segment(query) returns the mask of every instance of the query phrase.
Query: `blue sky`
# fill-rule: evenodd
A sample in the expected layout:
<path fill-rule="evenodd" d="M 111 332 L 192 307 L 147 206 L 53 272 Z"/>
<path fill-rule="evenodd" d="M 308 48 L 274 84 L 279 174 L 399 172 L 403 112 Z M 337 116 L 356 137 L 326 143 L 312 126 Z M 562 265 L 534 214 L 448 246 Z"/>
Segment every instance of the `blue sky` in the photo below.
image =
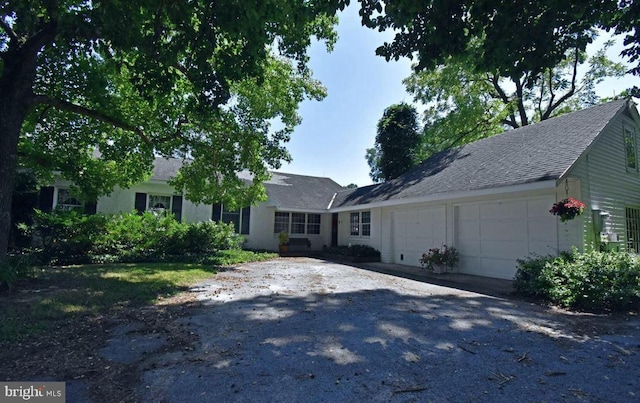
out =
<path fill-rule="evenodd" d="M 341 14 L 338 29 L 339 38 L 332 52 L 328 54 L 323 44 L 313 44 L 310 50 L 310 65 L 315 77 L 327 87 L 328 95 L 323 101 L 305 101 L 301 106 L 299 112 L 303 119 L 302 124 L 296 128 L 287 147 L 293 158 L 293 163 L 284 163 L 279 171 L 305 175 L 329 177 L 344 186 L 353 183 L 363 187 L 372 183 L 365 157 L 366 149 L 372 147 L 375 140 L 377 123 L 388 106 L 401 102 L 412 103 L 413 99 L 405 90 L 402 82 L 411 72 L 409 59 L 387 62 L 381 57 L 375 55 L 375 49 L 384 42 L 392 40 L 392 34 L 379 32 L 361 26 L 357 7 L 351 6 Z M 610 80 L 598 86 L 599 96 L 611 96 L 633 85 L 640 85 L 639 77 L 628 77 L 624 79 Z M 611 57 L 616 57 L 620 50 L 611 50 Z"/>

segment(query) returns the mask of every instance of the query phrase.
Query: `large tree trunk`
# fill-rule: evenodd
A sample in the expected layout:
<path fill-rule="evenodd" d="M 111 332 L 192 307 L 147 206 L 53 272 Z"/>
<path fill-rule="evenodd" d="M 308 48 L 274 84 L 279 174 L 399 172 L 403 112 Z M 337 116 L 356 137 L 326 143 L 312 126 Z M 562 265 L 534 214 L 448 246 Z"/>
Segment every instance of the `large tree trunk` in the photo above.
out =
<path fill-rule="evenodd" d="M 11 218 L 12 196 L 17 165 L 17 149 L 22 125 L 31 105 L 33 84 L 35 78 L 37 51 L 26 52 L 23 50 L 7 54 L 0 82 L 0 261 L 5 259 L 7 254 L 11 227 Z"/>

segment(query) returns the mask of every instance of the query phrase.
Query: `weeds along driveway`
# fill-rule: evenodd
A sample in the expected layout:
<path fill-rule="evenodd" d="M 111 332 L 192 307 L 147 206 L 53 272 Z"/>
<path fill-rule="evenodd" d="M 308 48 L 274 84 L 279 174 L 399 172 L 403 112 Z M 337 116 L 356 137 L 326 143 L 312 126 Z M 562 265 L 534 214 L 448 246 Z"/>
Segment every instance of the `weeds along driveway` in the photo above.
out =
<path fill-rule="evenodd" d="M 248 264 L 221 273 L 193 290 L 204 304 L 190 316 L 179 320 L 200 337 L 192 351 L 150 354 L 140 362 L 141 379 L 137 397 L 146 402 L 234 401 L 251 402 L 440 401 L 617 401 L 638 401 L 640 397 L 640 325 L 637 319 L 615 319 L 563 313 L 517 301 L 501 299 L 428 284 L 319 260 L 299 258 Z"/>

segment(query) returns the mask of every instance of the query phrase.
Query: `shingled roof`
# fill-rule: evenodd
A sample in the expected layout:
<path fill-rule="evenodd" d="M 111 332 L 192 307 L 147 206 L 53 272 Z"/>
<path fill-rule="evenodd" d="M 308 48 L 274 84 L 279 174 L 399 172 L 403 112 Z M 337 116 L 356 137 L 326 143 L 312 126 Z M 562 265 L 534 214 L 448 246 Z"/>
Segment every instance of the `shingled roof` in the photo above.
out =
<path fill-rule="evenodd" d="M 268 204 L 280 209 L 295 210 L 327 210 L 335 193 L 345 189 L 330 178 L 307 176 L 276 172 L 272 172 L 272 178 L 268 181 L 264 183 L 269 199 Z"/>
<path fill-rule="evenodd" d="M 345 189 L 329 178 L 317 177 L 275 172 L 271 172 L 272 178 L 264 183 L 269 199 L 268 204 L 279 209 L 298 210 L 327 210 L 335 193 Z M 185 162 L 181 159 L 171 158 L 155 158 L 152 180 L 167 181 L 176 176 L 179 169 Z M 251 181 L 252 177 L 248 172 L 242 172 L 239 176 L 242 180 Z"/>
<path fill-rule="evenodd" d="M 520 128 L 435 154 L 415 168 L 395 179 L 380 184 L 339 192 L 335 197 L 332 207 L 345 207 L 401 199 L 416 198 L 445 193 L 476 190 L 560 179 L 592 143 L 614 116 L 625 109 L 631 100 L 617 100 Z"/>

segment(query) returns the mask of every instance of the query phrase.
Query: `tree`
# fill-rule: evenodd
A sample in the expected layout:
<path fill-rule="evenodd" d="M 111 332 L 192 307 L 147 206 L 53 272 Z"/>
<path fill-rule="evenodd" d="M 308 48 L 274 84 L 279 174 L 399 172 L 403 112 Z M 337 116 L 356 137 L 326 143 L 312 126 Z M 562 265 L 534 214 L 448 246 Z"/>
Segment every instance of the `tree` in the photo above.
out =
<path fill-rule="evenodd" d="M 507 129 L 516 128 L 596 104 L 599 100 L 595 93 L 595 85 L 610 77 L 618 77 L 624 75 L 626 68 L 623 64 L 613 62 L 606 57 L 606 51 L 613 44 L 609 42 L 591 57 L 576 49 L 570 50 L 566 59 L 553 68 L 547 69 L 528 85 L 531 79 L 528 73 L 516 79 L 512 77 L 502 77 L 497 73 L 481 73 L 473 71 L 468 57 L 449 58 L 447 63 L 431 71 L 416 72 L 404 81 L 408 91 L 414 95 L 416 102 L 420 102 L 426 106 L 424 117 L 425 134 L 422 157 L 426 158 L 435 152 L 499 133 Z"/>
<path fill-rule="evenodd" d="M 396 33 L 394 40 L 379 47 L 376 52 L 388 60 L 417 56 L 416 70 L 430 70 L 446 62 L 449 57 L 469 56 L 473 70 L 478 72 L 497 71 L 501 76 L 518 78 L 528 73 L 531 80 L 535 80 L 547 69 L 553 68 L 565 59 L 568 51 L 574 49 L 583 52 L 592 40 L 591 28 L 615 29 L 619 33 L 627 33 L 625 44 L 629 46 L 622 54 L 634 61 L 640 57 L 640 42 L 638 22 L 640 18 L 640 7 L 637 1 L 627 0 L 598 0 L 594 1 L 572 0 L 516 0 L 512 1 L 490 0 L 458 0 L 446 1 L 424 0 L 361 0 L 361 13 L 363 25 L 380 30 L 393 29 Z M 633 72 L 640 75 L 640 68 L 634 68 Z"/>
<path fill-rule="evenodd" d="M 417 111 L 413 106 L 403 103 L 388 107 L 379 121 L 377 127 L 377 134 L 374 148 L 367 150 L 366 158 L 371 169 L 370 177 L 376 182 L 391 180 L 403 174 L 419 162 L 418 151 L 421 139 L 418 128 Z"/>
<path fill-rule="evenodd" d="M 153 0 L 114 2 L 71 0 L 0 1 L 0 260 L 6 256 L 11 213 L 11 193 L 18 164 L 32 169 L 42 176 L 55 171 L 79 184 L 79 192 L 89 199 L 109 193 L 114 185 L 128 186 L 148 175 L 154 155 L 180 155 L 194 159 L 175 183 L 184 186 L 188 198 L 205 201 L 215 198 L 231 202 L 260 196 L 259 183 L 265 178 L 267 166 L 277 167 L 288 154 L 282 145 L 299 119 L 295 111 L 303 97 L 320 98 L 323 90 L 312 80 L 306 66 L 306 51 L 313 36 L 326 40 L 329 48 L 335 39 L 335 12 L 347 4 L 349 0 L 267 0 L 259 2 L 216 1 L 160 2 Z M 243 168 L 253 172 L 255 185 L 246 190 L 235 174 Z M 276 119 L 282 121 L 284 129 L 272 133 L 269 124 Z M 212 179 L 203 181 L 196 179 L 205 174 Z"/>

